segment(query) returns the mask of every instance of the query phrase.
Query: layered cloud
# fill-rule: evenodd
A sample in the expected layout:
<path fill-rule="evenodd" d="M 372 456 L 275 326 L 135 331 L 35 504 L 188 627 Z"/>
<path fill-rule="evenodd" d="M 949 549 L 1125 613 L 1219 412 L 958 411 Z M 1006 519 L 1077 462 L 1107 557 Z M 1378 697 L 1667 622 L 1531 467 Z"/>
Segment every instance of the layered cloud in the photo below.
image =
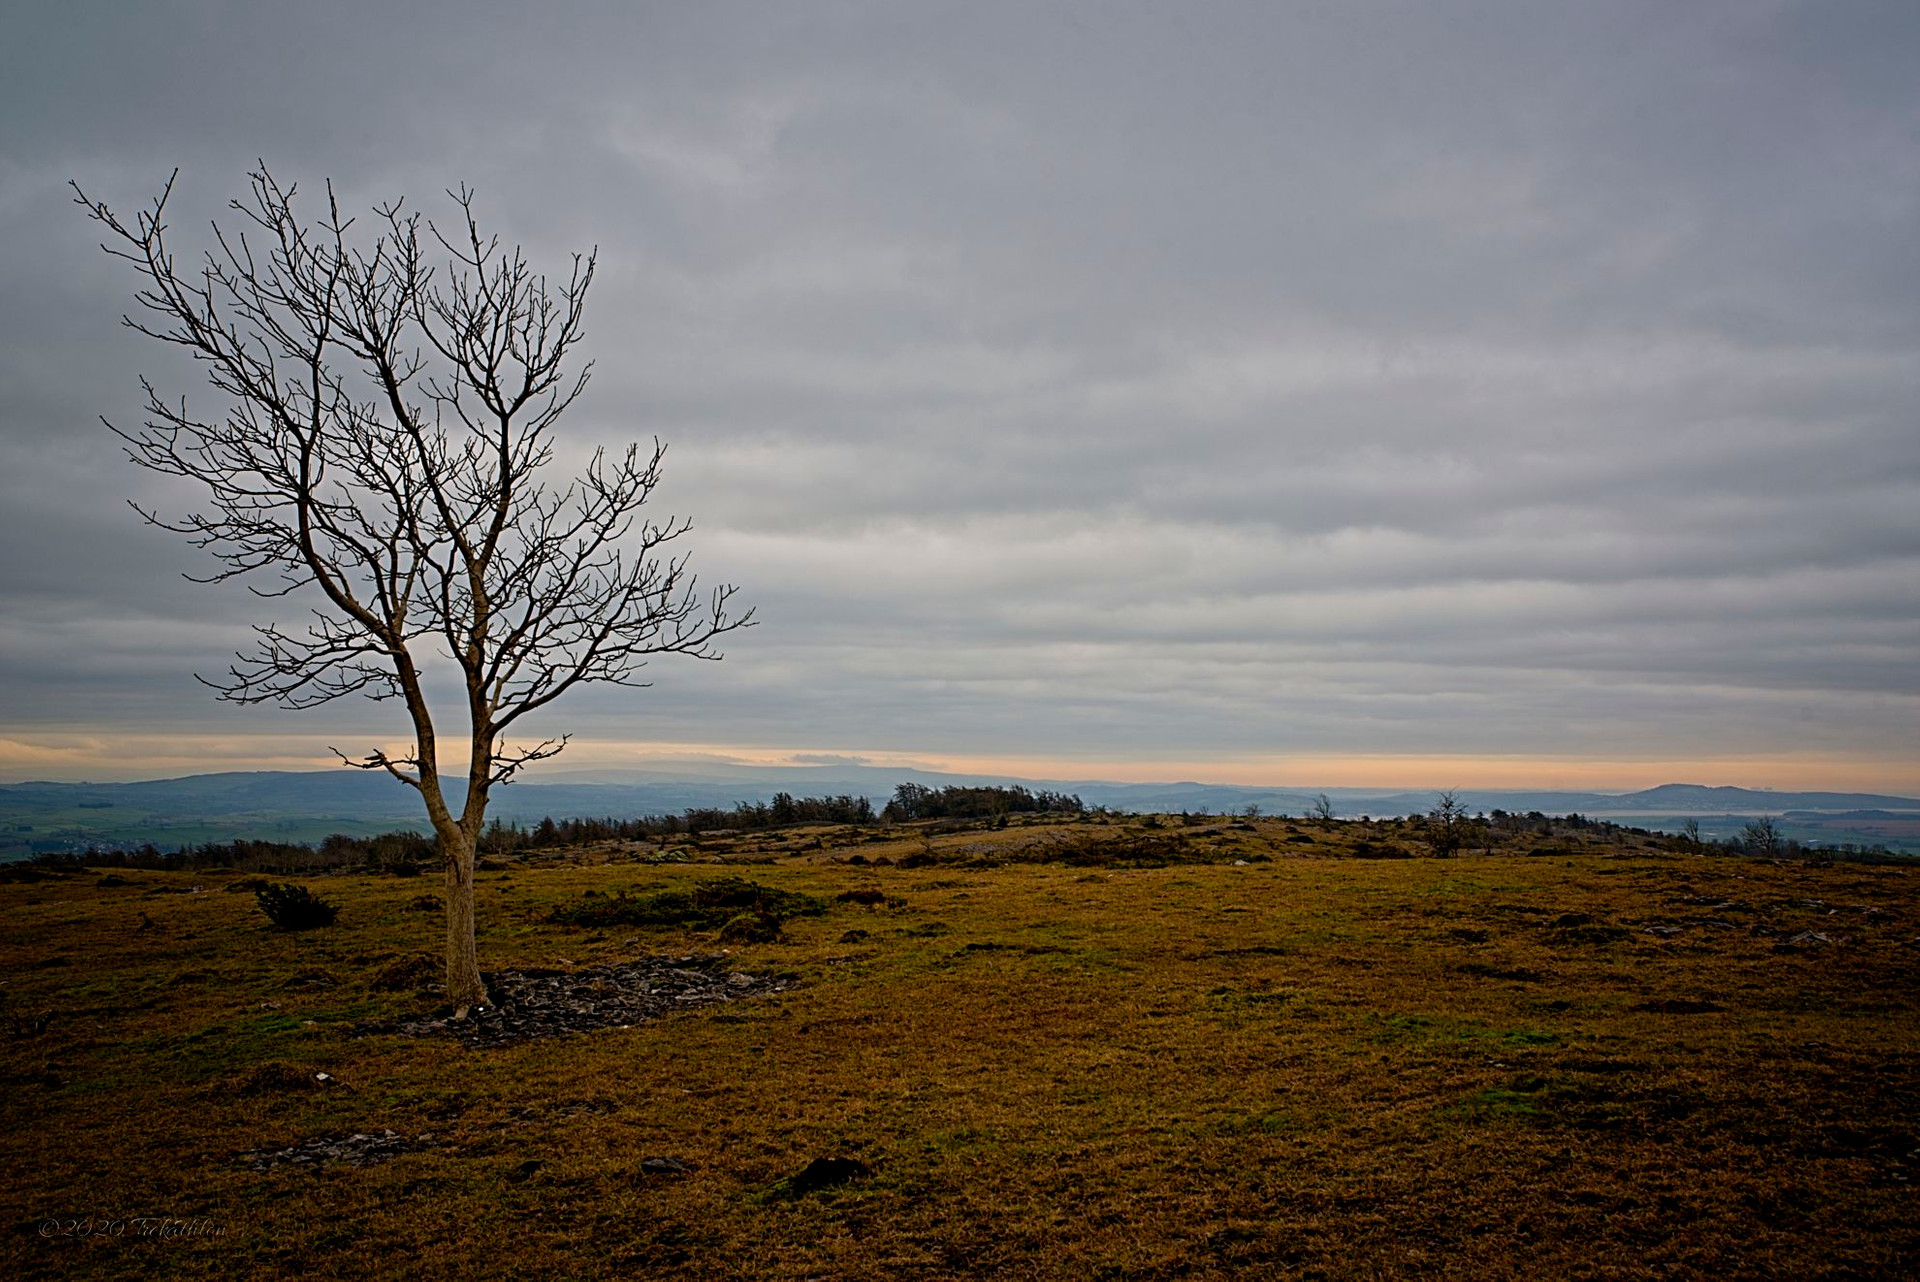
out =
<path fill-rule="evenodd" d="M 661 664 L 653 691 L 583 694 L 552 718 L 589 740 L 1115 763 L 1513 754 L 1573 760 L 1849 759 L 1920 787 L 1920 98 L 1911 70 L 1920 32 L 1910 5 L 1716 5 L 1174 6 L 566 6 L 557 21 L 500 5 L 270 15 L 240 6 L 69 7 L 19 20 L 1 79 L 0 221 L 12 250 L 0 264 L 2 735 L 235 732 L 187 674 L 218 668 L 263 607 L 240 591 L 184 585 L 192 554 L 137 524 L 122 499 L 191 504 L 124 466 L 95 416 L 132 417 L 139 372 L 197 398 L 196 371 L 113 327 L 133 284 L 98 252 L 63 183 L 131 207 L 181 165 L 177 235 L 190 245 L 257 156 L 312 188 L 329 176 L 350 204 L 403 194 L 434 213 L 454 182 L 479 186 L 482 214 L 550 267 L 596 243 L 603 263 L 589 317 L 596 380 L 569 423 L 570 451 L 657 434 L 672 444 L 663 504 L 695 518 L 696 565 L 743 588 L 765 619 L 719 666 Z M 337 708 L 306 721 L 258 713 L 259 733 L 393 734 L 380 710 Z"/>

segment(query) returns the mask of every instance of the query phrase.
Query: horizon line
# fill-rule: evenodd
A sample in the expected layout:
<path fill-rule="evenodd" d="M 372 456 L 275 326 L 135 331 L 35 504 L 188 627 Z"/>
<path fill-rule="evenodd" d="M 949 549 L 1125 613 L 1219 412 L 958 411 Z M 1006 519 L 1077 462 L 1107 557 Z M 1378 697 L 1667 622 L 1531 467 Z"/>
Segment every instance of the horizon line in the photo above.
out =
<path fill-rule="evenodd" d="M 1825 784 L 1787 787 L 1746 783 L 1704 783 L 1670 777 L 1658 783 L 1625 787 L 1563 783 L 1485 782 L 1446 788 L 1423 784 L 1387 783 L 1304 783 L 1231 781 L 1202 777 L 1112 778 L 1094 777 L 1066 778 L 902 764 L 900 773 L 1000 779 L 1016 783 L 1056 786 L 1091 786 L 1159 788 L 1197 787 L 1311 796 L 1318 792 L 1388 796 L 1411 793 L 1455 791 L 1473 793 L 1562 793 L 1625 797 L 1665 788 L 1728 789 L 1752 793 L 1817 793 L 1896 797 L 1903 800 L 1920 800 L 1920 788 Z M 201 769 L 184 773 L 127 777 L 12 777 L 12 772 L 0 772 L 0 787 L 50 786 L 123 786 L 235 775 L 341 775 L 344 767 L 277 767 L 255 764 L 247 768 Z M 833 769 L 887 770 L 886 762 L 839 762 L 728 763 L 736 769 L 820 771 L 828 779 Z M 531 775 L 517 782 L 522 786 L 621 786 L 619 780 L 548 778 Z M 568 772 L 581 775 L 641 772 L 644 766 L 604 767 Z M 687 779 L 717 784 L 726 782 L 725 776 L 686 774 Z M 462 772 L 449 772 L 449 785 L 463 786 Z"/>

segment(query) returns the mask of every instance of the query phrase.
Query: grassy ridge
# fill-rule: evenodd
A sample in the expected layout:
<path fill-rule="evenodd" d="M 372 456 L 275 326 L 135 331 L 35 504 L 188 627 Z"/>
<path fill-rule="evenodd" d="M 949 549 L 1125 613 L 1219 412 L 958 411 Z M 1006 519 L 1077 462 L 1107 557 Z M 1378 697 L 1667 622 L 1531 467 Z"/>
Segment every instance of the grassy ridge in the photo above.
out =
<path fill-rule="evenodd" d="M 884 837 L 841 831 L 586 852 L 480 876 L 483 964 L 576 969 L 637 954 L 717 949 L 710 930 L 568 927 L 551 920 L 592 897 L 684 891 L 736 876 L 833 905 L 787 922 L 785 942 L 734 949 L 743 969 L 793 971 L 801 982 L 783 996 L 702 1008 L 655 1024 L 475 1053 L 444 1041 L 350 1035 L 354 1023 L 429 1011 L 412 964 L 439 929 L 422 880 L 334 877 L 313 884 L 343 909 L 333 929 L 283 936 L 220 874 L 82 874 L 0 885 L 9 931 L 0 955 L 15 1032 L 4 1039 L 5 1264 L 9 1275 L 411 1272 L 487 1276 L 1228 1276 L 1239 1273 L 1657 1276 L 1677 1272 L 1910 1274 L 1920 1255 L 1913 1186 L 1920 1073 L 1912 881 L 1904 868 L 1787 866 L 1693 855 L 1660 844 L 1562 833 L 1549 854 L 1353 859 L 1395 847 L 1377 826 L 1262 822 L 1181 830 L 1167 867 L 1095 867 L 1102 844 L 1166 854 L 1165 830 L 1054 824 Z M 255 1173 L 236 1154 L 322 1135 L 390 1129 L 430 1145 L 376 1166 Z M 80 1241 L 36 1236 L 43 1218 L 207 1216 L 224 1236 Z M 865 1162 L 873 1178 L 807 1196 L 781 1196 L 781 1180 L 833 1154 Z M 646 1175 L 647 1156 L 680 1157 L 690 1174 Z M 630 860 L 684 856 L 723 864 L 650 865 Z"/>

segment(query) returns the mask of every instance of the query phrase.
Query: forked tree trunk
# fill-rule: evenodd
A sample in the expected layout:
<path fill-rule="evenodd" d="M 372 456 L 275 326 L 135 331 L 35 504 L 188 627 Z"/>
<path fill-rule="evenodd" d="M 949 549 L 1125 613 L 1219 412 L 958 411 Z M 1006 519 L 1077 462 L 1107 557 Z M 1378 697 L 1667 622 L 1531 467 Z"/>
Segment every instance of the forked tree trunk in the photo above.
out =
<path fill-rule="evenodd" d="M 445 948 L 447 997 L 455 1009 L 455 1018 L 465 1018 L 470 1008 L 492 1004 L 479 970 L 475 937 L 474 869 L 475 844 L 466 834 L 456 828 L 455 835 L 442 835 L 441 840 L 444 861 L 447 926 Z"/>

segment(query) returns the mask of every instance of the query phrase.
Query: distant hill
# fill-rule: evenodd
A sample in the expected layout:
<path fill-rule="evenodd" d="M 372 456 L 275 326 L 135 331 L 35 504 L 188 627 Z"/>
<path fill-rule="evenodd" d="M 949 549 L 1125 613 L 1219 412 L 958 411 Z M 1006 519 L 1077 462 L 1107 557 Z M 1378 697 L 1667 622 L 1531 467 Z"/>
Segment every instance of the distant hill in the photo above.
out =
<path fill-rule="evenodd" d="M 426 829 L 416 794 L 382 774 L 341 769 L 309 772 L 235 772 L 126 783 L 30 782 L 0 786 L 0 856 L 150 841 L 162 847 L 245 837 L 310 842 L 335 831 L 359 836 L 401 828 Z M 1171 783 L 1036 780 L 848 764 L 764 768 L 693 760 L 642 770 L 560 772 L 496 791 L 489 814 L 509 822 L 532 823 L 543 817 L 631 817 L 766 800 L 782 790 L 800 796 L 855 794 L 883 804 L 898 784 L 1017 784 L 1078 794 L 1086 804 L 1134 812 L 1228 812 L 1258 806 L 1263 813 L 1304 815 L 1323 791 L 1341 816 L 1419 814 L 1434 806 L 1434 792 L 1330 788 L 1263 788 L 1184 781 Z M 1888 821 L 1920 819 L 1920 799 L 1872 794 L 1775 791 L 1669 784 L 1626 794 L 1565 791 L 1460 790 L 1457 795 L 1471 810 L 1583 814 L 1659 828 L 1695 817 L 1710 834 L 1734 831 L 1748 816 L 1788 814 L 1823 841 L 1881 841 L 1905 849 L 1907 824 Z"/>

